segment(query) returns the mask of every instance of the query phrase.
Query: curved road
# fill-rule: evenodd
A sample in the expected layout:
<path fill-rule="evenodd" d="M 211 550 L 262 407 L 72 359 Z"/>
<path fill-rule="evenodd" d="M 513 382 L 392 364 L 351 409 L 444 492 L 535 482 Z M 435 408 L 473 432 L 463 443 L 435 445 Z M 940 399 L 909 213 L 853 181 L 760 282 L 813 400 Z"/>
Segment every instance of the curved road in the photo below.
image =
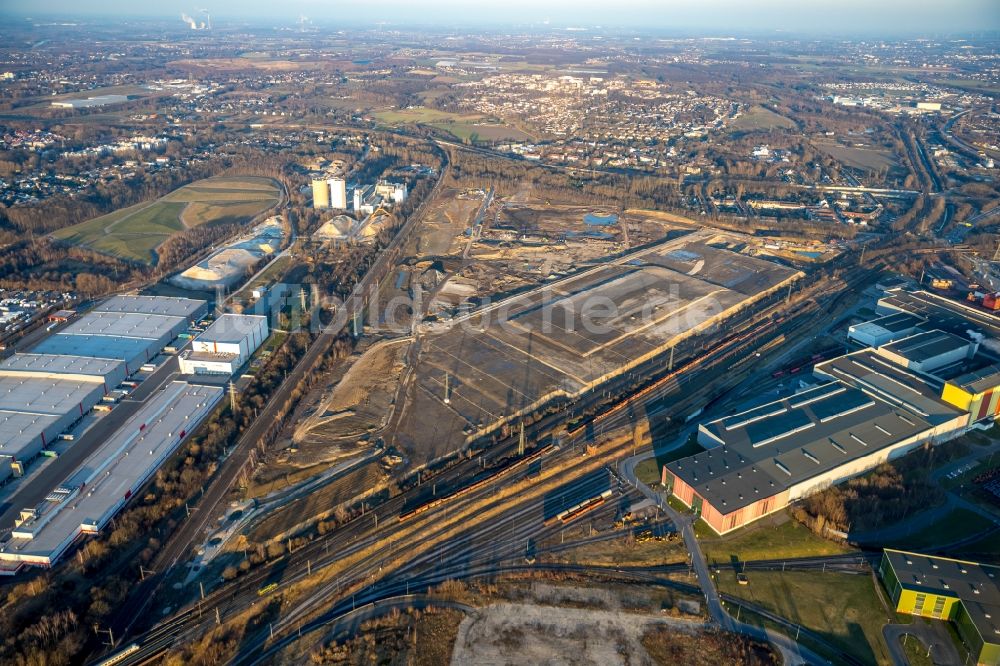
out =
<path fill-rule="evenodd" d="M 736 621 L 724 607 L 711 575 L 708 565 L 694 532 L 692 517 L 675 511 L 662 497 L 639 480 L 635 474 L 635 468 L 638 463 L 655 456 L 655 452 L 651 449 L 625 459 L 618 468 L 627 481 L 660 507 L 680 530 L 691 558 L 691 563 L 698 578 L 699 585 L 705 597 L 710 616 L 722 629 L 769 642 L 781 652 L 786 666 L 798 664 L 825 664 L 830 662 L 781 633 Z M 693 429 L 692 425 L 671 445 L 670 450 L 681 446 Z"/>

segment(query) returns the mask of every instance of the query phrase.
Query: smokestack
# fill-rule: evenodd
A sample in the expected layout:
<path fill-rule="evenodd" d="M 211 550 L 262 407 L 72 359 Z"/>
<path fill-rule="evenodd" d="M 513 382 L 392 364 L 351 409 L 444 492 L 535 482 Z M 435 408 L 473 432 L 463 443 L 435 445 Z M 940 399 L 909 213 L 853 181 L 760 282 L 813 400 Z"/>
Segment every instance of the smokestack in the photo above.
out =
<path fill-rule="evenodd" d="M 193 18 L 184 13 L 181 14 L 181 19 L 189 25 L 192 30 L 197 30 L 197 25 Z"/>

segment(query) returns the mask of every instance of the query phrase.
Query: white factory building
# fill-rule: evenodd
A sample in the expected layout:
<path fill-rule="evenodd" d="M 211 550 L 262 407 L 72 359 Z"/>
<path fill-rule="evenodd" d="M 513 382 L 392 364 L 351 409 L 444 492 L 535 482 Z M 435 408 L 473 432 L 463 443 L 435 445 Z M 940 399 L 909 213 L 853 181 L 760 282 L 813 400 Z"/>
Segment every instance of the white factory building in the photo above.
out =
<path fill-rule="evenodd" d="M 197 386 L 181 382 L 171 382 L 161 391 L 157 392 L 89 457 L 64 484 L 54 490 L 36 507 L 23 510 L 8 539 L 0 547 L 0 561 L 7 565 L 9 573 L 23 565 L 51 566 L 81 535 L 98 533 L 124 505 L 145 483 L 222 398 L 224 391 L 221 387 Z"/>
<path fill-rule="evenodd" d="M 268 322 L 266 316 L 234 314 L 223 314 L 204 331 L 192 341 L 191 350 L 183 352 L 179 358 L 181 373 L 186 374 L 200 374 L 231 375 L 244 365 L 269 335 Z"/>
<path fill-rule="evenodd" d="M 124 363 L 115 360 L 18 353 L 0 363 L 0 482 L 23 470 L 25 466 L 78 421 L 125 377 Z"/>
<path fill-rule="evenodd" d="M 864 347 L 878 347 L 911 335 L 920 331 L 920 326 L 926 322 L 924 318 L 905 312 L 897 312 L 869 321 L 851 325 L 848 330 L 848 339 Z"/>

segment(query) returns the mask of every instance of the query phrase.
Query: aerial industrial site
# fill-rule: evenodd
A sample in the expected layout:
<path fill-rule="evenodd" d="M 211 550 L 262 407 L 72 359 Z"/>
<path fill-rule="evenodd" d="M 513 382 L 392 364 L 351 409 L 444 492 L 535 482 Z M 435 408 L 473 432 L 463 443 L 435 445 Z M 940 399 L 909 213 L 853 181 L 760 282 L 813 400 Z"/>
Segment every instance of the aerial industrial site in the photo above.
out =
<path fill-rule="evenodd" d="M 298 0 L 195 8 L 72 6 L 60 0 L 12 1 L 0 8 L 0 517 L 0 663 L 62 665 L 466 664 L 1000 666 L 1000 178 L 998 15 L 987 3 L 752 3 L 631 0 L 609 7 L 548 1 L 468 8 L 443 0 L 331 8 Z"/>

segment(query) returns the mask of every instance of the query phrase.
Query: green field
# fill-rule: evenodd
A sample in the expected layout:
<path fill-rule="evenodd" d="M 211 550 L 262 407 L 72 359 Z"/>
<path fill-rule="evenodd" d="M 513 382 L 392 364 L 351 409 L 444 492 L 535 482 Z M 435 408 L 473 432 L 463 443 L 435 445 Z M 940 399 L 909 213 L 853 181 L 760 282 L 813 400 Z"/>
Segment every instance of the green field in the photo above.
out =
<path fill-rule="evenodd" d="M 404 109 L 395 109 L 380 111 L 373 114 L 379 121 L 389 124 L 423 123 L 448 122 L 469 122 L 478 120 L 482 117 L 477 114 L 459 114 L 426 107 L 415 107 Z"/>
<path fill-rule="evenodd" d="M 1000 94 L 1000 86 L 992 82 L 981 81 L 974 79 L 958 79 L 952 78 L 950 79 L 943 79 L 935 81 L 936 83 L 961 89 L 966 90 L 983 93 L 989 95 L 996 95 Z"/>
<path fill-rule="evenodd" d="M 745 599 L 761 606 L 792 622 L 814 631 L 832 644 L 867 664 L 887 664 L 891 663 L 881 632 L 883 626 L 891 619 L 879 601 L 872 576 L 864 574 L 855 575 L 841 573 L 748 571 L 749 584 L 744 586 L 737 584 L 734 571 L 722 571 L 717 577 L 720 591 Z"/>
<path fill-rule="evenodd" d="M 259 177 L 217 177 L 199 181 L 178 189 L 157 200 L 136 205 L 54 232 L 54 238 L 126 259 L 151 264 L 156 262 L 155 249 L 171 236 L 186 229 L 202 225 L 236 223 L 248 221 L 274 205 L 278 198 L 278 189 L 273 180 Z"/>
<path fill-rule="evenodd" d="M 506 140 L 523 141 L 532 138 L 528 134 L 516 128 L 494 123 L 485 123 L 483 116 L 476 114 L 459 114 L 426 107 L 412 107 L 414 108 L 385 110 L 374 113 L 375 118 L 388 125 L 421 124 L 436 128 L 451 134 L 460 140 L 468 140 L 497 141 Z"/>
<path fill-rule="evenodd" d="M 754 106 L 737 118 L 730 126 L 730 131 L 747 131 L 781 129 L 790 129 L 796 126 L 792 120 L 771 111 L 761 106 Z"/>
<path fill-rule="evenodd" d="M 470 140 L 474 142 L 485 141 L 526 141 L 531 139 L 532 137 L 519 129 L 502 125 L 453 122 L 436 122 L 429 125 L 448 132 L 460 140 Z"/>
<path fill-rule="evenodd" d="M 798 521 L 789 518 L 778 524 L 773 523 L 779 519 L 764 520 L 721 537 L 716 536 L 705 526 L 704 532 L 710 532 L 700 539 L 706 559 L 709 563 L 726 564 L 736 561 L 766 560 L 834 555 L 850 552 L 850 548 L 822 538 L 814 534 Z"/>
<path fill-rule="evenodd" d="M 636 465 L 635 470 L 636 477 L 643 483 L 649 485 L 660 483 L 662 476 L 661 467 L 655 458 L 650 458 L 641 462 Z"/>

